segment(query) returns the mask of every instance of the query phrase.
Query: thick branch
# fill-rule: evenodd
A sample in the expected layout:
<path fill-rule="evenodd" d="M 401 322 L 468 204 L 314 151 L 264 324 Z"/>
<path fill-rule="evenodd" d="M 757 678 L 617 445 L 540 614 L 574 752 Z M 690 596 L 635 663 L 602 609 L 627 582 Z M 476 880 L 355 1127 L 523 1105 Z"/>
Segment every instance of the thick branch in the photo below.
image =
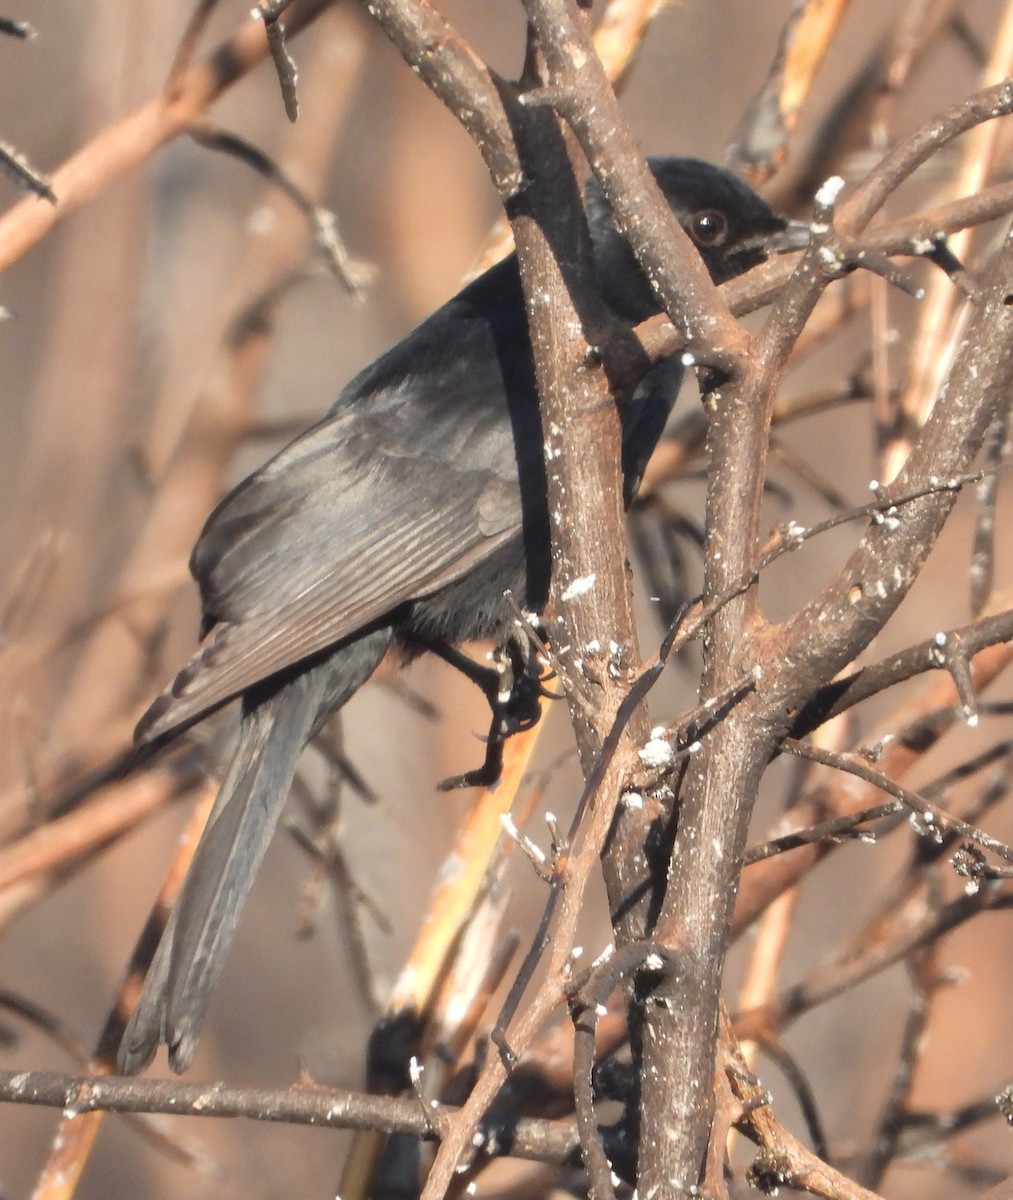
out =
<path fill-rule="evenodd" d="M 790 667 L 771 691 L 780 693 L 786 709 L 808 698 L 815 686 L 837 673 L 869 644 L 908 592 L 955 502 L 955 494 L 946 491 L 929 495 L 897 510 L 897 519 L 874 522 L 835 580 L 779 629 L 771 630 L 767 654 L 773 662 L 790 660 Z M 899 492 L 964 472 L 980 449 L 997 404 L 1008 395 L 1013 379 L 1013 305 L 1008 288 L 1013 266 L 1013 241 L 1010 237 L 988 267 L 980 289 L 983 299 L 973 316 L 949 378 L 909 458 L 893 486 Z"/>
<path fill-rule="evenodd" d="M 746 354 L 746 336 L 724 306 L 700 258 L 666 204 L 629 129 L 574 0 L 525 0 L 525 7 L 548 63 L 553 103 L 575 133 L 612 210 L 617 227 L 625 235 L 673 321 L 690 346 L 717 348 L 728 354 Z"/>

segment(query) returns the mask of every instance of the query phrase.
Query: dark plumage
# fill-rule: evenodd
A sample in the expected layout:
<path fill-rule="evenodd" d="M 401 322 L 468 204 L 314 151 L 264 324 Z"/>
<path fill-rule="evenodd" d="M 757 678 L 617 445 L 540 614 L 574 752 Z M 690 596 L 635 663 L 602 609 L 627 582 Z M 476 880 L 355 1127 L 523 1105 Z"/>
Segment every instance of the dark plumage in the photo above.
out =
<path fill-rule="evenodd" d="M 187 1069 L 243 903 L 277 821 L 302 750 L 324 721 L 366 681 L 392 644 L 409 653 L 506 635 L 514 618 L 503 592 L 537 613 L 545 605 L 549 580 L 549 542 L 541 428 L 517 262 L 512 257 L 484 274 L 353 379 L 323 418 L 232 491 L 210 515 L 190 560 L 203 604 L 203 647 L 145 714 L 136 731 L 140 747 L 160 744 L 233 697 L 242 697 L 238 743 L 210 820 L 121 1045 L 120 1068 L 131 1073 L 143 1067 L 164 1040 L 176 1071 Z M 676 215 L 694 238 L 715 281 L 728 279 L 763 259 L 756 241 L 784 229 L 784 223 L 734 175 L 695 160 L 662 157 L 649 163 Z M 595 264 L 603 298 L 619 317 L 636 323 L 660 310 L 652 290 L 612 223 L 602 194 L 592 185 L 587 194 Z M 623 415 L 623 466 L 629 498 L 664 426 L 678 382 L 679 368 L 664 364 L 653 371 Z"/>

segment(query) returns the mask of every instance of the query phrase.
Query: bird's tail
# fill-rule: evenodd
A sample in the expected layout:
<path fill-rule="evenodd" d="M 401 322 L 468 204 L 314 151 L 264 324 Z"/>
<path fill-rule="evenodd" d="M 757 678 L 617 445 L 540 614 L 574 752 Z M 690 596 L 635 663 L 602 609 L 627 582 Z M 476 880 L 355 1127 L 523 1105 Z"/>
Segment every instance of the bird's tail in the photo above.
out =
<path fill-rule="evenodd" d="M 171 1067 L 178 1072 L 186 1070 L 192 1060 L 212 991 L 218 979 L 243 906 L 284 805 L 301 751 L 320 725 L 368 679 L 391 643 L 391 630 L 385 627 L 360 637 L 272 689 L 244 699 L 237 745 L 204 833 L 148 973 L 136 1011 L 128 1025 L 120 1046 L 119 1065 L 123 1073 L 134 1073 L 149 1063 L 161 1041 L 167 1043 Z"/>

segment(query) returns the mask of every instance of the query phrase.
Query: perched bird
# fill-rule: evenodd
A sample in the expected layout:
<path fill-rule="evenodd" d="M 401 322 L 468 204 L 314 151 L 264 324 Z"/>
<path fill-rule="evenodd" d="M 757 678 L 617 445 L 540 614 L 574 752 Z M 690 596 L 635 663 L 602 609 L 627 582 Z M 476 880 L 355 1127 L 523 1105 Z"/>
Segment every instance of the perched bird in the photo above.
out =
<path fill-rule="evenodd" d="M 473 282 L 351 381 L 324 417 L 228 494 L 206 521 L 190 560 L 203 605 L 202 648 L 142 718 L 135 735 L 140 748 L 161 744 L 234 697 L 242 699 L 238 741 L 227 774 L 119 1050 L 122 1071 L 139 1071 L 164 1041 L 176 1072 L 187 1068 L 243 905 L 279 816 L 303 748 L 327 719 L 364 684 L 391 646 L 410 656 L 431 649 L 463 667 L 460 643 L 508 637 L 515 614 L 504 592 L 533 613 L 542 612 L 549 590 L 550 546 L 541 427 L 518 264 L 512 256 Z M 728 280 L 764 259 L 763 243 L 786 226 L 750 188 L 725 170 L 691 159 L 662 156 L 648 161 L 661 189 L 717 283 Z M 661 310 L 652 288 L 613 224 L 600 189 L 592 182 L 586 192 L 595 273 L 604 301 L 616 316 L 633 325 Z M 653 370 L 623 412 L 623 469 L 628 502 L 669 415 L 681 368 L 669 364 Z"/>

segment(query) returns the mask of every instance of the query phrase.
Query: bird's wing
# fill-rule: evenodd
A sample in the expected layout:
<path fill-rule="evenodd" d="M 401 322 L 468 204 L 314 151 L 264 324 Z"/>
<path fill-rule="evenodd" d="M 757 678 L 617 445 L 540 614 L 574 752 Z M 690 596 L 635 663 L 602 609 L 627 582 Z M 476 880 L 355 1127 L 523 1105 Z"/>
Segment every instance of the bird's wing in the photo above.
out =
<path fill-rule="evenodd" d="M 206 620 L 213 628 L 204 645 L 142 719 L 137 738 L 146 743 L 183 726 L 237 693 L 353 634 L 397 609 L 401 604 L 444 587 L 490 555 L 521 528 L 522 510 L 516 450 L 498 375 L 475 367 L 462 403 L 444 395 L 406 399 L 401 388 L 364 397 L 352 395 L 228 496 L 211 516 L 193 554 L 191 567 L 200 585 Z"/>

